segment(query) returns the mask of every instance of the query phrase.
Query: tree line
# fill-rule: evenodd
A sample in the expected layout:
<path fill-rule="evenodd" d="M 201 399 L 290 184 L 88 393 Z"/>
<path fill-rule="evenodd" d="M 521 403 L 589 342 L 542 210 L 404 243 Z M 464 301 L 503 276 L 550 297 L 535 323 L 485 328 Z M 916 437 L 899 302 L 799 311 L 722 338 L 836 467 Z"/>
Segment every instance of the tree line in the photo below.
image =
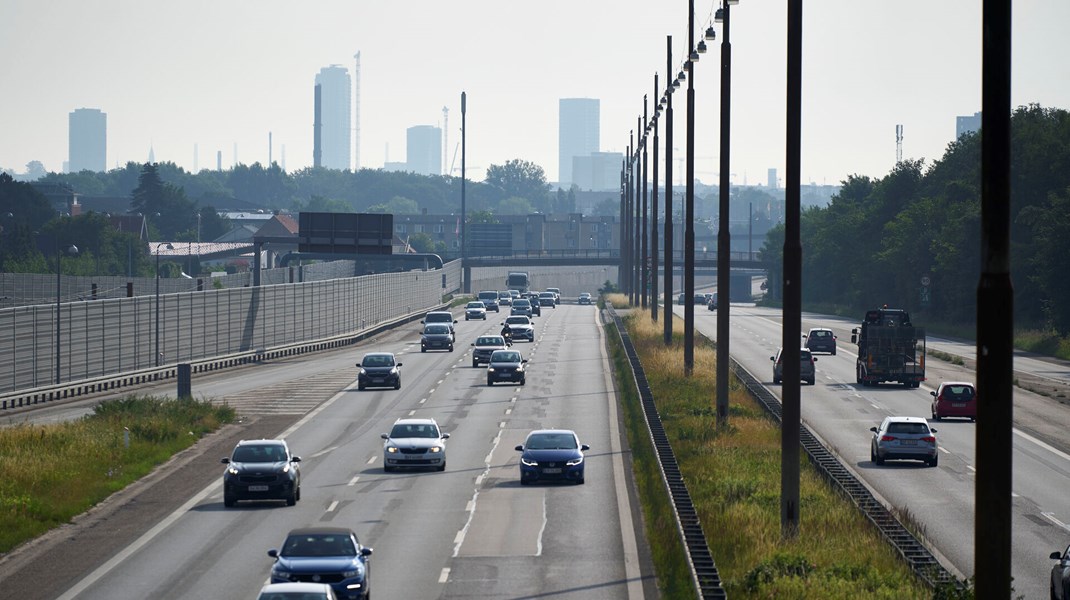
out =
<path fill-rule="evenodd" d="M 928 167 L 922 160 L 902 161 L 882 178 L 851 175 L 828 206 L 806 209 L 801 216 L 803 303 L 840 305 L 856 314 L 883 304 L 912 311 L 918 324 L 928 320 L 972 325 L 976 312 L 976 297 L 981 268 L 981 132 L 970 133 L 949 144 L 943 156 Z M 1011 256 L 1015 322 L 1021 327 L 1052 330 L 1062 336 L 1070 333 L 1070 283 L 1061 260 L 1070 255 L 1070 115 L 1064 110 L 1030 105 L 1017 108 L 1012 115 L 1011 172 Z M 769 232 L 760 256 L 771 265 L 770 278 L 774 285 L 782 279 L 784 228 L 782 224 Z"/>

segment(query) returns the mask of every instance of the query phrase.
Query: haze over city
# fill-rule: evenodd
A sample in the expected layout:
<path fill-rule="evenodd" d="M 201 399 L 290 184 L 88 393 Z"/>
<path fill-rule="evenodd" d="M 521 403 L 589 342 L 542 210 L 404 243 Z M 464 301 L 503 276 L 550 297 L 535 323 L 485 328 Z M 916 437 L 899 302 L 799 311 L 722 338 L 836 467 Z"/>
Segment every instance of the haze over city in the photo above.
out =
<path fill-rule="evenodd" d="M 451 160 L 460 136 L 460 93 L 467 92 L 468 177 L 480 181 L 487 166 L 518 158 L 542 165 L 550 182 L 558 179 L 558 99 L 584 97 L 601 100 L 601 151 L 624 152 L 648 94 L 653 115 L 655 71 L 666 86 L 666 35 L 672 35 L 674 72 L 682 65 L 687 39 L 687 4 L 630 0 L 575 2 L 552 0 L 534 5 L 473 0 L 457 3 L 418 1 L 326 1 L 307 6 L 273 0 L 253 3 L 193 1 L 173 5 L 107 0 L 100 2 L 7 0 L 0 9 L 0 63 L 6 91 L 0 105 L 0 168 L 23 173 L 29 161 L 40 160 L 48 171 L 61 171 L 68 154 L 68 113 L 80 107 L 98 108 L 107 114 L 107 168 L 153 157 L 193 170 L 195 145 L 200 169 L 215 168 L 217 150 L 224 166 L 269 162 L 268 133 L 273 134 L 273 158 L 290 172 L 313 165 L 313 81 L 319 69 L 335 63 L 353 70 L 353 54 L 361 52 L 360 167 L 373 168 L 405 158 L 405 129 L 415 125 L 443 125 L 443 106 L 449 108 L 447 161 L 459 176 L 460 159 Z M 829 0 L 804 6 L 803 182 L 835 184 L 852 173 L 882 177 L 896 162 L 895 125 L 904 125 L 903 158 L 934 161 L 955 137 L 955 117 L 981 110 L 981 6 L 968 0 L 877 2 Z M 744 0 L 732 10 L 732 182 L 764 184 L 768 168 L 784 171 L 784 128 L 786 3 Z M 1070 108 L 1070 38 L 1061 30 L 1070 19 L 1070 4 L 1064 0 L 1028 0 L 1015 3 L 1012 104 Z M 719 39 L 696 65 L 696 174 L 701 181 L 714 183 L 718 164 Z M 685 94 L 675 94 L 676 146 L 683 148 Z M 698 0 L 696 4 L 696 31 L 711 23 L 714 1 Z"/>

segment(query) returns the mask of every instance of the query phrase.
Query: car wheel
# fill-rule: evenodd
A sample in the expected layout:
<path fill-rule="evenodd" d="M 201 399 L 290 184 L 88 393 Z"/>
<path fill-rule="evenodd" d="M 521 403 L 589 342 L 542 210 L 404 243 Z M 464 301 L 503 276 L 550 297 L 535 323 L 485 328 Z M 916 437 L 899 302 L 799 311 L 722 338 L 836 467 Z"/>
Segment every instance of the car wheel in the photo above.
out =
<path fill-rule="evenodd" d="M 870 458 L 871 462 L 875 462 L 876 460 L 876 456 L 873 448 L 871 444 Z"/>
<path fill-rule="evenodd" d="M 885 459 L 880 456 L 879 454 L 875 453 L 874 452 L 873 462 L 879 466 L 885 464 Z"/>
<path fill-rule="evenodd" d="M 932 419 L 936 421 L 940 421 L 941 420 L 941 416 L 934 410 L 930 412 L 932 412 Z"/>
<path fill-rule="evenodd" d="M 580 477 L 576 482 L 577 485 L 582 485 L 585 483 L 585 479 L 582 477 Z"/>
<path fill-rule="evenodd" d="M 519 382 L 519 385 L 524 386 L 526 382 L 526 379 L 522 378 Z"/>
<path fill-rule="evenodd" d="M 774 376 L 773 381 L 774 384 L 781 384 L 781 378 L 777 377 Z"/>
<path fill-rule="evenodd" d="M 807 380 L 807 383 L 812 386 L 815 385 L 815 381 L 817 381 L 813 378 Z"/>
<path fill-rule="evenodd" d="M 296 489 L 287 496 L 285 500 L 287 506 L 293 506 L 297 503 L 296 493 Z"/>
<path fill-rule="evenodd" d="M 395 471 L 395 467 L 384 465 L 383 470 L 388 473 L 393 472 Z"/>
<path fill-rule="evenodd" d="M 477 368 L 479 364 L 478 361 L 474 360 L 472 362 L 472 368 Z"/>
<path fill-rule="evenodd" d="M 401 386 L 401 384 L 400 380 L 394 385 L 394 389 L 396 390 L 400 390 Z"/>
<path fill-rule="evenodd" d="M 367 387 L 363 384 L 358 384 L 358 390 L 360 391 L 364 391 L 366 388 Z"/>
<path fill-rule="evenodd" d="M 234 496 L 229 494 L 224 493 L 224 506 L 229 508 L 235 506 L 236 500 Z"/>
<path fill-rule="evenodd" d="M 446 463 L 444 461 L 437 469 L 437 471 L 441 472 L 445 471 L 446 467 Z"/>
<path fill-rule="evenodd" d="M 831 353 L 831 355 L 835 356 L 837 353 L 836 349 L 833 349 Z"/>
<path fill-rule="evenodd" d="M 302 500 L 301 499 L 301 490 L 299 484 L 296 490 L 296 494 L 295 499 L 298 501 Z"/>
<path fill-rule="evenodd" d="M 938 465 L 938 458 L 939 457 L 935 456 L 933 458 L 928 460 L 927 462 L 929 467 L 937 467 Z"/>
<path fill-rule="evenodd" d="M 454 346 L 451 344 L 448 349 L 449 352 L 453 352 L 454 350 Z"/>
<path fill-rule="evenodd" d="M 427 351 L 425 347 L 421 347 L 421 352 L 424 353 Z"/>
<path fill-rule="evenodd" d="M 525 486 L 530 485 L 531 482 L 521 477 L 520 482 L 521 485 Z"/>
<path fill-rule="evenodd" d="M 487 386 L 491 386 L 493 385 L 493 381 L 489 379 L 487 381 Z"/>

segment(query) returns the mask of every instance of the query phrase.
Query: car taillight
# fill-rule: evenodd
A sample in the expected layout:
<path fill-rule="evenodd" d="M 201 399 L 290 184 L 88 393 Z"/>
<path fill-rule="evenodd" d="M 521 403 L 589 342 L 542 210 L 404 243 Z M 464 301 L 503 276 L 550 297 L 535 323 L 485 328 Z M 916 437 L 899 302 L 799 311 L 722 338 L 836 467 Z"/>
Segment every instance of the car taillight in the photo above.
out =
<path fill-rule="evenodd" d="M 893 441 L 897 439 L 893 436 L 886 435 L 882 436 L 881 441 L 884 442 Z"/>
<path fill-rule="evenodd" d="M 937 439 L 933 436 L 927 436 L 920 439 L 922 440 L 922 441 L 930 443 L 935 443 Z"/>

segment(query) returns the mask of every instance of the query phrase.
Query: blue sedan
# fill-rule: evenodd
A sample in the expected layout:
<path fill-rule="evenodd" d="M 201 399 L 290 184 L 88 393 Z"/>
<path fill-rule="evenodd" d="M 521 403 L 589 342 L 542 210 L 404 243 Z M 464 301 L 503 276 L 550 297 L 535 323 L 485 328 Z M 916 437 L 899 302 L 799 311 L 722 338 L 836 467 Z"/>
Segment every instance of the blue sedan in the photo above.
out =
<path fill-rule="evenodd" d="M 332 527 L 319 527 L 291 530 L 280 550 L 272 549 L 267 554 L 276 560 L 271 571 L 270 582 L 274 584 L 293 582 L 322 582 L 330 584 L 338 598 L 344 600 L 363 600 L 370 595 L 369 585 L 368 558 L 372 553 L 372 549 L 360 544 L 355 533 L 348 529 Z"/>
<path fill-rule="evenodd" d="M 571 430 L 536 430 L 529 433 L 524 444 L 516 446 L 515 450 L 522 453 L 519 462 L 521 484 L 525 485 L 539 481 L 567 481 L 579 484 L 584 484 L 584 451 L 590 450 L 588 445 L 579 443 L 577 435 Z"/>

